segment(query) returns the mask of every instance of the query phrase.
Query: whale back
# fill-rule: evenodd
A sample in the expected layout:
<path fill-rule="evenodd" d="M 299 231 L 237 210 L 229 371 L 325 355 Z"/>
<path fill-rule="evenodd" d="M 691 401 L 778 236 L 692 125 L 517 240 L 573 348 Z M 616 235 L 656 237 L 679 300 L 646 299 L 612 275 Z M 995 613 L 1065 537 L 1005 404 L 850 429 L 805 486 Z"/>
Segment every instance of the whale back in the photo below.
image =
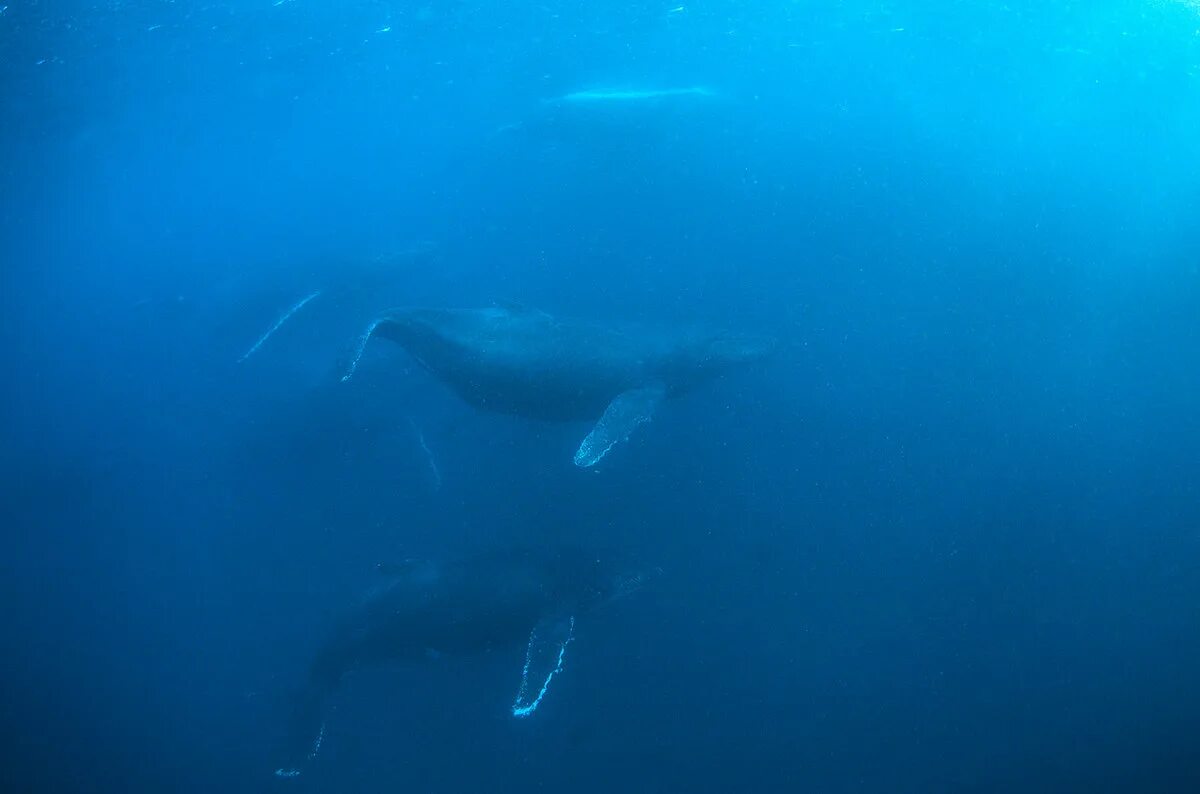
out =
<path fill-rule="evenodd" d="M 501 308 L 471 310 L 408 309 L 389 312 L 374 333 L 401 344 L 421 365 L 453 388 L 465 401 L 492 410 L 543 419 L 593 419 L 601 413 L 614 395 L 640 384 L 647 377 L 646 352 L 636 337 L 608 327 L 558 319 L 537 311 Z"/>
<path fill-rule="evenodd" d="M 500 412 L 551 420 L 596 419 L 619 393 L 653 384 L 660 384 L 670 396 L 682 394 L 731 368 L 764 358 L 773 346 L 769 339 L 733 334 L 683 334 L 630 326 L 614 326 L 557 318 L 536 310 L 508 307 L 479 309 L 398 309 L 385 313 L 373 327 L 374 333 L 402 345 L 414 358 L 471 404 Z"/>

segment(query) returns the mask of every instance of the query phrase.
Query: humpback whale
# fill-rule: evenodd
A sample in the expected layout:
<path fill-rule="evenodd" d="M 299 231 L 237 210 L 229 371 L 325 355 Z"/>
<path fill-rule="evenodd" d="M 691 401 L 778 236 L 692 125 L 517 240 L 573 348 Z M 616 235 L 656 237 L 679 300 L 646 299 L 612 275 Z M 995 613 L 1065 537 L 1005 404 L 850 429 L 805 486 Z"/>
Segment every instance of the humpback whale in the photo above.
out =
<path fill-rule="evenodd" d="M 592 467 L 642 423 L 648 422 L 663 399 L 681 395 L 734 367 L 761 359 L 775 346 L 770 338 L 724 333 L 666 333 L 557 318 L 543 312 L 519 307 L 497 307 L 482 309 L 396 309 L 383 313 L 363 332 L 343 382 L 352 376 L 366 343 L 376 335 L 400 344 L 423 366 L 473 406 L 546 421 L 597 420 L 573 457 L 576 466 Z"/>
<path fill-rule="evenodd" d="M 693 96 L 698 97 L 714 97 L 714 91 L 702 86 L 692 86 L 684 88 L 652 89 L 590 89 L 571 92 L 553 101 L 576 104 L 587 103 L 610 103 L 635 102 L 668 98 Z"/>
<path fill-rule="evenodd" d="M 319 750 L 324 736 L 324 704 L 346 673 L 361 666 L 425 660 L 447 654 L 467 654 L 526 643 L 519 687 L 510 709 L 514 717 L 527 717 L 537 709 L 555 676 L 562 670 L 568 646 L 573 641 L 577 618 L 638 589 L 650 574 L 619 555 L 599 555 L 574 548 L 515 549 L 490 552 L 445 564 L 414 560 L 378 567 L 386 583 L 356 611 L 344 618 L 318 649 L 311 664 L 307 684 L 296 699 L 286 739 L 283 762 L 273 774 L 285 778 L 296 777 Z"/>

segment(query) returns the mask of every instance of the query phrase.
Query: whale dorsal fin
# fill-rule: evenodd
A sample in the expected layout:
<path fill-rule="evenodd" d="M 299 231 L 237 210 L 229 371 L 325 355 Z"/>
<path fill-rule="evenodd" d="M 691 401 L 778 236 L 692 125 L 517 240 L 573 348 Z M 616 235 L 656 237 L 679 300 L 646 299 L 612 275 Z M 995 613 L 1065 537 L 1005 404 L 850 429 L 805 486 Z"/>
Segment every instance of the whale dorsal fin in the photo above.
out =
<path fill-rule="evenodd" d="M 621 393 L 611 402 L 597 423 L 581 443 L 574 456 L 574 463 L 581 467 L 590 467 L 597 463 L 617 444 L 626 440 L 639 425 L 649 421 L 665 395 L 665 387 L 661 384 L 654 384 Z"/>

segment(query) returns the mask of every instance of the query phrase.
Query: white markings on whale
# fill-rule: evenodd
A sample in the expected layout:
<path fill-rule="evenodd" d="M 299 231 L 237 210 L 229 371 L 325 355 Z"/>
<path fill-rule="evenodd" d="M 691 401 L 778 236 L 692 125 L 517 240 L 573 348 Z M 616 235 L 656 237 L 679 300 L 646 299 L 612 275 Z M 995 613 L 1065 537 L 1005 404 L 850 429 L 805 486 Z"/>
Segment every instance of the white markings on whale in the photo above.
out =
<path fill-rule="evenodd" d="M 603 459 L 614 446 L 628 439 L 636 428 L 652 419 L 654 412 L 665 396 L 665 388 L 659 385 L 623 392 L 614 399 L 589 434 L 585 437 L 574 455 L 573 462 L 580 467 L 591 467 Z"/>
<path fill-rule="evenodd" d="M 521 680 L 517 695 L 511 708 L 513 716 L 521 718 L 531 715 L 537 709 L 547 692 L 554 677 L 562 671 L 567 646 L 574 640 L 575 617 L 571 616 L 568 622 L 566 638 L 558 643 L 557 653 L 553 667 L 545 677 L 536 694 L 531 700 L 529 696 L 529 676 L 538 643 L 538 626 L 534 628 L 530 634 Z"/>

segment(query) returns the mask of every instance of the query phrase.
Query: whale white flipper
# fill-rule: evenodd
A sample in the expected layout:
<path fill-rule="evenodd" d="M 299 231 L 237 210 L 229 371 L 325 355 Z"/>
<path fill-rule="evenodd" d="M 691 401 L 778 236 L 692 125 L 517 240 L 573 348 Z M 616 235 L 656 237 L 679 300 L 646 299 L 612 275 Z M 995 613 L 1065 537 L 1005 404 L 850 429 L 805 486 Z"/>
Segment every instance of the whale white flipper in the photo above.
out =
<path fill-rule="evenodd" d="M 597 463 L 617 444 L 626 440 L 639 425 L 649 421 L 665 396 L 665 389 L 661 384 L 622 392 L 609 405 L 600 419 L 580 445 L 574 456 L 574 463 L 580 467 L 590 467 Z"/>
<path fill-rule="evenodd" d="M 574 638 L 575 619 L 573 615 L 565 617 L 547 617 L 540 621 L 530 633 L 519 689 L 510 711 L 516 717 L 527 717 L 537 709 L 547 692 L 554 677 L 562 671 L 567 647 Z"/>
<path fill-rule="evenodd" d="M 307 304 L 321 294 L 321 290 L 316 290 L 300 300 L 283 313 L 277 320 L 237 361 L 240 365 L 261 348 L 263 344 L 295 314 Z"/>

